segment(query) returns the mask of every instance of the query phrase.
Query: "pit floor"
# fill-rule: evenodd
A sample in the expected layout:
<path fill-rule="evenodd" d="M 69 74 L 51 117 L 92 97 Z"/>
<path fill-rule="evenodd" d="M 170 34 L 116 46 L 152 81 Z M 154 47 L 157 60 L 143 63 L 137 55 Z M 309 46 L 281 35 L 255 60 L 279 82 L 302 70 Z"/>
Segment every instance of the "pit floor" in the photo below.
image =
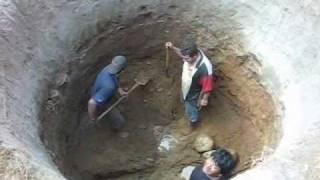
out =
<path fill-rule="evenodd" d="M 177 179 L 184 166 L 201 164 L 203 159 L 200 154 L 193 149 L 193 141 L 198 134 L 206 134 L 213 138 L 216 146 L 234 150 L 239 156 L 240 161 L 235 171 L 239 171 L 246 168 L 254 159 L 258 158 L 266 146 L 270 144 L 272 131 L 271 127 L 274 117 L 274 113 L 272 100 L 260 85 L 256 78 L 245 76 L 241 77 L 234 68 L 240 69 L 239 73 L 249 73 L 248 69 L 231 59 L 221 66 L 223 78 L 218 81 L 210 99 L 210 105 L 201 111 L 201 126 L 191 133 L 188 133 L 189 129 L 187 123 L 179 96 L 181 62 L 175 61 L 170 70 L 170 77 L 166 77 L 163 68 L 163 58 L 150 58 L 146 61 L 142 60 L 131 64 L 121 76 L 121 85 L 127 89 L 134 84 L 134 79 L 143 69 L 143 74 L 152 77 L 152 81 L 145 87 L 141 87 L 134 91 L 119 107 L 128 121 L 120 132 L 112 132 L 106 119 L 97 126 L 89 126 L 86 111 L 82 111 L 81 120 L 78 129 L 67 147 L 67 152 L 63 172 L 71 179 L 118 179 L 122 180 L 149 179 L 155 180 L 168 179 Z M 258 110 L 242 109 L 240 107 L 242 102 L 238 100 L 232 101 L 234 94 L 229 91 L 236 88 L 244 101 L 252 96 L 261 98 L 255 98 Z M 168 135 L 174 139 L 169 150 L 158 150 L 162 138 Z M 246 87 L 248 91 L 255 89 L 247 94 L 242 92 L 242 86 Z"/>

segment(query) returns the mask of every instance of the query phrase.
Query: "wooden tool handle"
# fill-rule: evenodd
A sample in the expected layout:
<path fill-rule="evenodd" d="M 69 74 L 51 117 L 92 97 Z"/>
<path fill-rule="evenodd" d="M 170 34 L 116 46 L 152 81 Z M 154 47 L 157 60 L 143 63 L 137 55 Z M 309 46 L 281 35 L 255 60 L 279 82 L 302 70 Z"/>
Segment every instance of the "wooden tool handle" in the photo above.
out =
<path fill-rule="evenodd" d="M 125 96 L 121 96 L 119 99 L 106 110 L 97 118 L 97 122 L 98 122 L 107 114 L 114 108 L 124 99 L 127 97 Z M 127 93 L 127 95 L 130 93 L 140 85 L 139 83 L 136 83 L 132 86 L 134 87 L 131 87 Z"/>
<path fill-rule="evenodd" d="M 169 63 L 169 49 L 167 46 L 166 51 L 166 59 L 165 68 L 166 76 L 169 77 L 169 71 L 168 73 Z"/>
<path fill-rule="evenodd" d="M 135 83 L 127 92 L 127 95 L 137 88 L 140 84 L 139 83 Z"/>

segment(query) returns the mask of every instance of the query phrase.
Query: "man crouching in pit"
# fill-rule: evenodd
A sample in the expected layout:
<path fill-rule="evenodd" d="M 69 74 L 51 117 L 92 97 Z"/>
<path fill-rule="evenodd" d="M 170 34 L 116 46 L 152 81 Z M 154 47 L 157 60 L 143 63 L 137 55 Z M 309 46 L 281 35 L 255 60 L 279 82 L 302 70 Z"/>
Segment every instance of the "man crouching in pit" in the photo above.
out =
<path fill-rule="evenodd" d="M 212 65 L 210 61 L 207 57 L 202 51 L 198 49 L 196 44 L 194 42 L 190 41 L 181 48 L 175 47 L 172 42 L 166 42 L 166 48 L 172 49 L 178 56 L 182 58 L 183 63 L 182 80 L 182 97 L 184 105 L 186 115 L 189 121 L 190 129 L 193 130 L 199 122 L 199 112 L 201 108 L 208 105 L 208 100 L 211 92 L 213 88 L 213 81 L 214 79 Z"/>
<path fill-rule="evenodd" d="M 181 174 L 181 178 L 185 180 L 225 180 L 229 179 L 228 176 L 230 176 L 231 171 L 235 168 L 237 160 L 237 157 L 227 150 L 222 148 L 219 148 L 211 153 L 209 157 L 204 161 L 202 165 L 198 166 L 188 166 L 184 168 Z"/>

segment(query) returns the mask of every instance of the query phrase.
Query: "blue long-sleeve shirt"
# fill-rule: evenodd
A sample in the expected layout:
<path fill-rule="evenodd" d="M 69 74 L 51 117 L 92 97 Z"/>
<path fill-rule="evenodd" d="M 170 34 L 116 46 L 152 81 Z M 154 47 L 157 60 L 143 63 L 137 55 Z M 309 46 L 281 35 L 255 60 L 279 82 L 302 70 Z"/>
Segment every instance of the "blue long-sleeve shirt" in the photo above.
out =
<path fill-rule="evenodd" d="M 115 93 L 119 85 L 117 77 L 113 74 L 111 74 L 104 68 L 97 76 L 94 84 L 91 88 L 90 94 L 92 99 L 93 98 L 96 102 L 97 104 L 101 106 L 106 104 L 112 97 Z"/>

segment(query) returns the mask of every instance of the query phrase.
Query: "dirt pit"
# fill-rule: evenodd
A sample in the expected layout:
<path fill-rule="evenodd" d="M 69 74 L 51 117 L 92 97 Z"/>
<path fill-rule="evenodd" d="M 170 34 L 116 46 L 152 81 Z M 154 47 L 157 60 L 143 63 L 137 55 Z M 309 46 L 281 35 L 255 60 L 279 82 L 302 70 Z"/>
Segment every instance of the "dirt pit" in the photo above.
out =
<path fill-rule="evenodd" d="M 193 132 L 188 134 L 188 125 L 184 115 L 183 107 L 179 100 L 180 72 L 179 60 L 175 58 L 175 66 L 170 69 L 171 73 L 169 78 L 165 76 L 163 69 L 163 57 L 151 57 L 129 65 L 128 69 L 121 75 L 121 84 L 125 87 L 131 87 L 137 74 L 142 69 L 154 79 L 145 87 L 141 87 L 132 93 L 125 102 L 121 104 L 119 108 L 127 120 L 124 128 L 118 133 L 112 132 L 106 118 L 97 126 L 88 125 L 88 118 L 84 107 L 78 115 L 78 123 L 71 131 L 70 135 L 62 137 L 65 150 L 55 160 L 63 172 L 72 179 L 177 179 L 180 171 L 185 166 L 193 164 L 200 164 L 203 159 L 199 153 L 192 148 L 195 137 L 200 134 L 206 134 L 214 139 L 216 147 L 222 147 L 232 149 L 239 154 L 240 160 L 236 171 L 246 168 L 259 158 L 265 147 L 270 146 L 274 141 L 273 126 L 275 115 L 273 101 L 260 84 L 250 66 L 254 61 L 251 56 L 239 57 L 227 57 L 224 62 L 217 65 L 219 77 L 211 97 L 209 106 L 201 111 L 201 126 Z"/>
<path fill-rule="evenodd" d="M 214 138 L 215 146 L 234 150 L 239 156 L 239 163 L 234 172 L 240 172 L 255 165 L 267 151 L 275 145 L 278 135 L 276 124 L 277 115 L 274 101 L 260 82 L 258 72 L 260 65 L 255 56 L 251 54 L 239 55 L 231 50 L 222 51 L 217 48 L 205 47 L 205 52 L 209 57 L 216 68 L 218 78 L 208 106 L 200 111 L 201 126 L 191 133 L 188 133 L 189 129 L 180 100 L 180 90 L 182 62 L 171 52 L 169 75 L 167 78 L 164 71 L 165 54 L 164 39 L 176 40 L 180 38 L 185 29 L 181 27 L 179 32 L 168 34 L 159 34 L 155 37 L 154 32 L 166 32 L 162 26 L 153 25 L 141 31 L 140 24 L 129 29 L 117 28 L 117 36 L 110 32 L 105 32 L 95 40 L 96 44 L 84 55 L 85 63 L 76 68 L 72 65 L 61 72 L 55 83 L 50 89 L 43 114 L 42 131 L 42 139 L 52 157 L 62 173 L 69 179 L 101 180 L 105 179 L 133 180 L 144 179 L 161 180 L 166 179 L 170 180 L 178 179 L 182 168 L 188 165 L 200 165 L 204 158 L 193 147 L 195 138 L 202 133 Z M 136 90 L 118 107 L 127 120 L 125 126 L 121 131 L 116 133 L 111 130 L 107 119 L 102 120 L 98 126 L 89 125 L 86 110 L 89 89 L 93 82 L 96 75 L 117 53 L 125 54 L 129 60 L 128 68 L 121 75 L 120 80 L 123 87 L 130 89 L 139 73 L 152 77 L 152 81 L 145 87 L 141 87 Z M 202 32 L 201 38 L 206 41 L 210 41 L 210 37 L 206 37 Z M 197 39 L 200 49 L 202 40 Z M 80 47 L 79 52 L 86 48 Z M 116 45 L 121 44 L 121 48 Z"/>

